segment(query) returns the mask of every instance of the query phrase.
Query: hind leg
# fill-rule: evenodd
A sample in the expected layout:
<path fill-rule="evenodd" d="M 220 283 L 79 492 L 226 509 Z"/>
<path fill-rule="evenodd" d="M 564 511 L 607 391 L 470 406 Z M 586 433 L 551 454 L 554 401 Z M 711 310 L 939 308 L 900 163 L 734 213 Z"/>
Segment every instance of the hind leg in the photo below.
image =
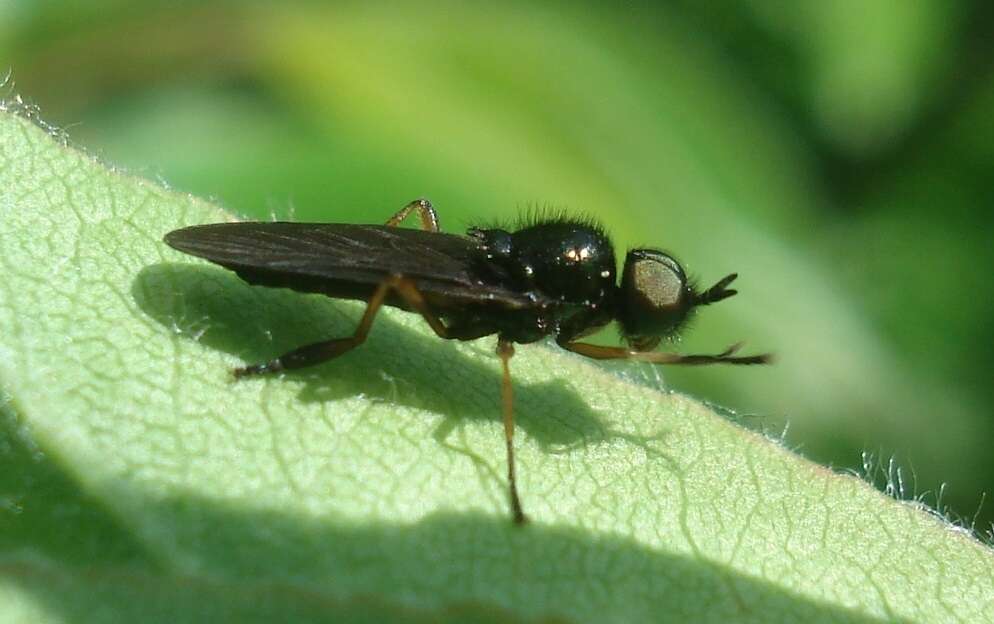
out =
<path fill-rule="evenodd" d="M 339 356 L 362 344 L 366 339 L 376 315 L 391 292 L 397 293 L 409 307 L 419 313 L 440 338 L 462 338 L 465 328 L 455 328 L 454 334 L 450 336 L 450 331 L 428 307 L 423 297 L 411 279 L 398 275 L 389 277 L 378 286 L 369 300 L 364 313 L 353 335 L 306 345 L 284 354 L 270 361 L 235 369 L 234 376 L 239 377 L 271 373 L 312 366 Z"/>
<path fill-rule="evenodd" d="M 411 202 L 396 213 L 392 217 L 386 221 L 385 225 L 393 227 L 399 226 L 399 224 L 413 212 L 417 212 L 420 220 L 422 229 L 426 231 L 435 232 L 441 231 L 438 216 L 430 201 L 422 198 Z"/>

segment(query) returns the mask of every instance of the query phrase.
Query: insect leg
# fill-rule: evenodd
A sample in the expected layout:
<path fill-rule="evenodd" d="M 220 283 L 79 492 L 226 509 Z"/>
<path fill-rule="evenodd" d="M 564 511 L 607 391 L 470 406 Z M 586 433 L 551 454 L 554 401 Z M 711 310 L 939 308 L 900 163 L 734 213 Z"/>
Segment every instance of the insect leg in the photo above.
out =
<path fill-rule="evenodd" d="M 420 314 L 439 337 L 449 338 L 448 328 L 432 313 L 411 279 L 400 276 L 390 276 L 379 285 L 369 300 L 364 313 L 353 335 L 349 337 L 333 339 L 303 346 L 280 356 L 268 362 L 235 369 L 234 373 L 236 377 L 270 373 L 310 366 L 339 356 L 365 342 L 375 316 L 391 291 L 397 292 L 409 306 Z"/>
<path fill-rule="evenodd" d="M 751 356 L 735 356 L 734 353 L 740 348 L 741 343 L 733 345 L 719 354 L 707 355 L 688 355 L 651 351 L 637 351 L 619 347 L 612 347 L 579 342 L 559 342 L 560 346 L 568 350 L 593 359 L 625 359 L 660 364 L 703 365 L 720 363 L 744 365 L 769 363 L 773 357 L 769 354 L 763 354 Z"/>
<path fill-rule="evenodd" d="M 419 199 L 411 202 L 387 220 L 385 225 L 392 227 L 397 227 L 411 212 L 417 211 L 421 224 L 423 230 L 434 232 L 440 231 L 440 228 L 438 216 L 430 201 L 426 199 Z"/>
<path fill-rule="evenodd" d="M 523 524 L 528 520 L 523 512 L 517 489 L 513 442 L 514 428 L 513 405 L 513 391 L 509 367 L 509 362 L 514 353 L 514 344 L 499 337 L 496 351 L 501 360 L 503 372 L 501 389 L 507 456 L 510 500 L 514 522 L 519 525 Z"/>

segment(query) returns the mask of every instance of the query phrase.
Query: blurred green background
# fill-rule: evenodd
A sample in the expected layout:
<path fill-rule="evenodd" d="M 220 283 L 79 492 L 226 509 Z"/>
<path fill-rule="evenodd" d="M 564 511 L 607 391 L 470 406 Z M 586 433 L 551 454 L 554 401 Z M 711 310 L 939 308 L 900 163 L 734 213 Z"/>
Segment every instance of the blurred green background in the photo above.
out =
<path fill-rule="evenodd" d="M 773 350 L 779 359 L 771 368 L 664 370 L 662 384 L 730 408 L 729 416 L 778 438 L 788 422 L 785 444 L 820 462 L 861 472 L 903 498 L 917 497 L 987 534 L 994 507 L 981 501 L 993 482 L 994 302 L 987 280 L 994 256 L 991 191 L 994 168 L 994 5 L 984 1 L 827 0 L 781 3 L 746 0 L 643 2 L 610 9 L 593 2 L 470 4 L 461 3 L 35 2 L 0 2 L 0 74 L 12 70 L 4 96 L 19 94 L 78 145 L 117 167 L 214 200 L 246 217 L 379 222 L 412 198 L 428 196 L 440 211 L 443 229 L 459 232 L 472 223 L 508 219 L 529 206 L 556 206 L 594 215 L 606 224 L 620 246 L 657 246 L 673 250 L 705 284 L 738 270 L 740 296 L 702 313 L 678 348 L 710 352 L 745 338 L 750 351 Z M 626 363 L 619 372 L 657 384 L 656 371 Z"/>

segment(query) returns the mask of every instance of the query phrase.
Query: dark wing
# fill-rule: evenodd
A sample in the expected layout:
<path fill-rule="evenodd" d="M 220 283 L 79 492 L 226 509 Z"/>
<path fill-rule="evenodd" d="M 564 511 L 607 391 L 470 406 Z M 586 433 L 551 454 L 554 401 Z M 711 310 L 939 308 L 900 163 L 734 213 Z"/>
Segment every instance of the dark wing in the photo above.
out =
<path fill-rule="evenodd" d="M 413 278 L 420 291 L 432 301 L 448 303 L 488 303 L 512 308 L 531 307 L 536 303 L 533 297 L 509 288 L 499 269 L 480 271 L 477 242 L 467 237 L 437 232 L 375 225 L 275 222 L 238 222 L 194 226 L 172 231 L 165 236 L 165 242 L 175 249 L 200 257 L 235 271 L 249 283 L 290 288 L 300 291 L 321 293 L 337 297 L 364 298 L 389 275 L 398 274 Z"/>

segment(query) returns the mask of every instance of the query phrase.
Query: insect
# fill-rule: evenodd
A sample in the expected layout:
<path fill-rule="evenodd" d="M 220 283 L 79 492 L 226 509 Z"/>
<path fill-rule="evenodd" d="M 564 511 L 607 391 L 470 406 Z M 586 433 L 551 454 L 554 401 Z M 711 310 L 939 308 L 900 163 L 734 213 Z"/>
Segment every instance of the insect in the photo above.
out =
<path fill-rule="evenodd" d="M 663 338 L 674 336 L 696 308 L 722 301 L 738 292 L 727 287 L 738 275 L 730 274 L 702 292 L 693 287 L 678 260 L 656 249 L 631 249 L 626 255 L 619 283 L 613 245 L 602 229 L 592 223 L 566 218 L 539 219 L 515 230 L 470 228 L 465 236 L 440 232 L 438 215 L 430 202 L 421 198 L 406 205 L 382 225 L 275 222 L 238 222 L 193 226 L 171 231 L 163 240 L 173 248 L 228 268 L 248 283 L 368 302 L 354 334 L 299 347 L 272 360 L 235 369 L 236 378 L 311 366 L 342 355 L 363 343 L 381 306 L 388 305 L 420 314 L 439 338 L 468 341 L 497 333 L 496 353 L 502 364 L 501 392 L 510 505 L 515 524 L 526 522 L 517 488 L 513 440 L 514 432 L 513 391 L 509 365 L 516 343 L 531 343 L 551 335 L 563 349 L 594 359 L 625 359 L 661 364 L 765 364 L 770 354 L 738 356 L 738 344 L 714 355 L 685 355 L 654 351 Z M 604 346 L 579 341 L 616 320 L 627 347 Z M 414 212 L 420 219 L 421 229 L 397 227 Z"/>

